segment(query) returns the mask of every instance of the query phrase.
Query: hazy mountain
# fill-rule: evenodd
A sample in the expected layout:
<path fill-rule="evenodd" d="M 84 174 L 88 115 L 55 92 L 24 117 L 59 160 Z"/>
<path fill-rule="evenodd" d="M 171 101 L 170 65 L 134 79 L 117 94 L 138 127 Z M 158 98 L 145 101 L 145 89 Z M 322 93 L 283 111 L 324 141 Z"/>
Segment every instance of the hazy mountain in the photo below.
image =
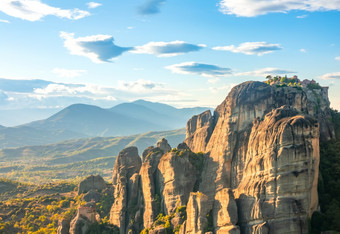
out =
<path fill-rule="evenodd" d="M 0 148 L 14 147 L 18 147 L 28 145 L 35 145 L 48 144 L 69 139 L 82 138 L 87 136 L 83 134 L 74 132 L 67 130 L 53 130 L 55 131 L 50 130 L 38 129 L 31 127 L 27 126 L 13 127 L 6 127 L 0 126 Z"/>
<path fill-rule="evenodd" d="M 109 136 L 124 136 L 143 133 L 153 131 L 169 130 L 183 128 L 186 126 L 186 121 L 194 115 L 198 114 L 208 109 L 203 107 L 178 109 L 168 105 L 159 103 L 155 103 L 141 100 L 130 103 L 123 103 L 109 109 L 104 109 L 97 106 L 82 104 L 74 104 L 62 110 L 46 119 L 32 122 L 24 125 L 10 128 L 0 128 L 0 148 L 9 147 L 14 147 L 55 143 L 60 141 L 78 138 L 100 136 L 100 137 Z"/>
<path fill-rule="evenodd" d="M 30 146 L 4 149 L 0 150 L 0 176 L 22 181 L 39 182 L 48 182 L 52 180 L 74 178 L 78 176 L 86 176 L 92 174 L 99 174 L 107 178 L 112 176 L 112 169 L 116 156 L 121 149 L 130 146 L 137 146 L 139 150 L 139 155 L 147 147 L 155 144 L 159 139 L 166 138 L 172 147 L 176 147 L 181 142 L 185 139 L 185 129 L 179 129 L 179 130 L 152 132 L 137 135 L 122 137 L 100 137 L 72 140 L 47 145 L 35 146 Z M 30 180 L 34 177 L 34 181 Z"/>
<path fill-rule="evenodd" d="M 139 100 L 134 102 L 120 104 L 110 109 L 104 109 L 96 106 L 81 104 L 72 105 L 64 109 L 47 119 L 26 124 L 25 126 L 33 127 L 38 129 L 53 130 L 68 130 L 91 136 L 118 136 L 136 134 L 151 131 L 168 130 L 185 127 L 187 119 L 206 110 L 208 108 L 192 108 L 178 109 L 168 105 L 164 104 L 149 102 L 143 100 Z"/>

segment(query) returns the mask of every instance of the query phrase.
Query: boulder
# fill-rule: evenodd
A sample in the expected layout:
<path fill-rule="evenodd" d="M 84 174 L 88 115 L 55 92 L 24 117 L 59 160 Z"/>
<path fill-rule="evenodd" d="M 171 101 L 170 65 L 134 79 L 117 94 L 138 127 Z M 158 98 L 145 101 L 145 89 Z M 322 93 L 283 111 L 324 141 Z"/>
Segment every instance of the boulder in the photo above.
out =
<path fill-rule="evenodd" d="M 107 188 L 107 186 L 103 178 L 99 175 L 96 176 L 92 175 L 80 182 L 80 183 L 78 186 L 78 194 L 86 193 L 90 191 L 91 190 L 96 190 L 100 191 L 106 188 Z"/>

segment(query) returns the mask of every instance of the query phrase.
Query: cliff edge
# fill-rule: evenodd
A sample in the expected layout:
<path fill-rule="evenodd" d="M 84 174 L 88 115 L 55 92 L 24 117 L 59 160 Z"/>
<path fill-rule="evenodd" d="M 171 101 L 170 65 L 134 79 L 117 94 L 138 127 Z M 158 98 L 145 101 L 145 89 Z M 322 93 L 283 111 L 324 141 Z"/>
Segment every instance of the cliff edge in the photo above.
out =
<path fill-rule="evenodd" d="M 335 138 L 334 129 L 330 121 L 330 112 L 327 88 L 312 89 L 305 87 L 280 87 L 260 82 L 245 82 L 233 88 L 227 97 L 216 109 L 213 114 L 207 111 L 190 119 L 187 125 L 187 136 L 185 142 L 172 150 L 164 139 L 155 147 L 148 147 L 143 154 L 143 162 L 135 149 L 123 150 L 117 158 L 113 177 L 114 195 L 116 199 L 111 211 L 111 222 L 120 227 L 120 233 L 166 233 L 170 231 L 181 233 L 308 233 L 308 219 L 317 208 L 318 204 L 317 188 L 319 161 L 319 142 Z"/>

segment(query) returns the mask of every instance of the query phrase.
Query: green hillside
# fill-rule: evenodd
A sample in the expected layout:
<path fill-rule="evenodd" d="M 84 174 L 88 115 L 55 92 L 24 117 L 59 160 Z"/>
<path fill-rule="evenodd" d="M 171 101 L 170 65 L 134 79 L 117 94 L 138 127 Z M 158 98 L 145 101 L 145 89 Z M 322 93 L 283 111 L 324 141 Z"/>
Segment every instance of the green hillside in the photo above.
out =
<path fill-rule="evenodd" d="M 100 137 L 65 141 L 61 143 L 38 146 L 31 146 L 15 148 L 11 148 L 0 150 L 0 176 L 22 182 L 42 183 L 87 176 L 93 174 L 99 174 L 108 180 L 112 175 L 112 170 L 116 155 L 124 148 L 128 146 L 137 146 L 140 154 L 149 146 L 154 145 L 160 138 L 166 138 L 171 146 L 175 147 L 185 139 L 185 129 L 178 129 L 180 130 L 154 132 L 124 137 Z"/>

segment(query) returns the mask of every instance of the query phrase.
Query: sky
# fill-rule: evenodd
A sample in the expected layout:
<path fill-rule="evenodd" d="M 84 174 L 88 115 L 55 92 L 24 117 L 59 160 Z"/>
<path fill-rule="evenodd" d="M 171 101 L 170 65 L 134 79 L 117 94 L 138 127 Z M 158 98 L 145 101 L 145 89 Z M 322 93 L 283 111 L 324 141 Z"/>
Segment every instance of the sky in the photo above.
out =
<path fill-rule="evenodd" d="M 301 79 L 314 79 L 324 86 L 330 86 L 329 94 L 332 107 L 340 110 L 340 0 L 185 0 L 99 0 L 94 2 L 77 0 L 0 0 L 0 78 L 20 81 L 24 84 L 9 88 L 0 85 L 0 110 L 31 107 L 46 108 L 60 108 L 79 102 L 109 107 L 121 102 L 139 99 L 165 103 L 178 107 L 206 106 L 215 107 L 223 101 L 232 87 L 242 82 L 250 80 L 263 81 L 267 75 L 297 76 Z M 24 80 L 36 80 L 44 80 L 49 82 L 31 81 L 35 86 L 28 89 Z"/>

